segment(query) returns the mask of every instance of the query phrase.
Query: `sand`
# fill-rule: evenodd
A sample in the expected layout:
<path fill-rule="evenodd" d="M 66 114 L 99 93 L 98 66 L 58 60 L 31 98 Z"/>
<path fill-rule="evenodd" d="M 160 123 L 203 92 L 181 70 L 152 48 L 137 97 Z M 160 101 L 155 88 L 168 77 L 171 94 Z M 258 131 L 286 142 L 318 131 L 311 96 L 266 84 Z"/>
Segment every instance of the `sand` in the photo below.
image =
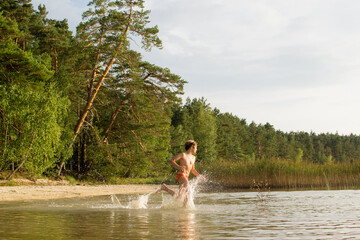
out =
<path fill-rule="evenodd" d="M 105 185 L 103 184 L 94 186 L 90 185 L 53 185 L 17 186 L 4 186 L 0 187 L 0 202 L 19 201 L 41 200 L 45 200 L 62 199 L 68 198 L 87 197 L 96 196 L 116 194 L 144 194 L 153 192 L 159 189 L 160 185 L 149 185 L 145 184 L 127 185 Z M 177 186 L 172 186 L 173 189 Z"/>

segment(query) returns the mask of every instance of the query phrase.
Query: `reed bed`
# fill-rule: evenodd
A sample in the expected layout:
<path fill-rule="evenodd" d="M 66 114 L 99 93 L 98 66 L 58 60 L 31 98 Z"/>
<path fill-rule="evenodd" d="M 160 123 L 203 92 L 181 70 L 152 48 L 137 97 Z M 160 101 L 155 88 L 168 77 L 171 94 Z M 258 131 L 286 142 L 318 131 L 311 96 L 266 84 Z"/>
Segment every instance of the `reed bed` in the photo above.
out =
<path fill-rule="evenodd" d="M 249 162 L 241 161 L 236 162 L 226 161 L 221 161 L 201 166 L 201 170 L 208 173 L 210 179 L 226 188 L 235 188 L 250 189 L 260 184 L 268 186 L 273 189 L 355 189 L 360 188 L 360 163 L 337 163 L 325 164 L 307 163 L 303 162 L 301 163 L 288 160 L 281 160 L 273 159 L 271 160 L 261 160 Z"/>

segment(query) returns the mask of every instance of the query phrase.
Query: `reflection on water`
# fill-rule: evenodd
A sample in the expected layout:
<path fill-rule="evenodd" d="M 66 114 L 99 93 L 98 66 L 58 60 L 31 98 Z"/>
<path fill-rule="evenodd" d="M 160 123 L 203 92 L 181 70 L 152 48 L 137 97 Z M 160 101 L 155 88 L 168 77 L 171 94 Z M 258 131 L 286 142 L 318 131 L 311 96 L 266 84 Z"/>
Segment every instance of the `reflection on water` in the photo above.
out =
<path fill-rule="evenodd" d="M 194 200 L 196 209 L 185 209 L 176 205 L 171 197 L 165 194 L 135 195 L 117 196 L 121 206 L 112 200 L 109 196 L 79 199 L 17 203 L 0 203 L 0 239 L 360 239 L 360 191 L 350 190 L 346 191 L 308 191 L 286 192 L 271 192 L 266 202 L 259 203 L 256 192 L 240 192 L 198 193 Z M 137 203 L 142 201 L 146 202 L 146 206 Z"/>

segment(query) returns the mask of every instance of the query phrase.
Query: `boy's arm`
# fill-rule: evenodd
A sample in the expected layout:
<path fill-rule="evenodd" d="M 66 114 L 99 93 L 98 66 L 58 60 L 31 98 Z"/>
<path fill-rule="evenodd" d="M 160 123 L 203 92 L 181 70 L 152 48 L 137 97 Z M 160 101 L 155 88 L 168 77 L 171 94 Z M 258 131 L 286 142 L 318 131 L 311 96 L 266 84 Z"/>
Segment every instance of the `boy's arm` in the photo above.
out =
<path fill-rule="evenodd" d="M 201 174 L 197 172 L 194 166 L 194 164 L 191 170 L 191 174 L 192 173 L 197 177 Z"/>
<path fill-rule="evenodd" d="M 182 172 L 185 170 L 185 166 L 182 166 L 176 163 L 176 161 L 181 160 L 179 159 L 183 158 L 183 153 L 180 153 L 175 156 L 169 161 L 171 165 L 178 169 Z"/>
<path fill-rule="evenodd" d="M 194 164 L 191 170 L 191 174 L 192 172 L 196 177 L 200 177 L 202 180 L 203 181 L 205 182 L 206 180 L 206 178 L 202 175 L 196 171 L 195 166 L 195 164 Z"/>

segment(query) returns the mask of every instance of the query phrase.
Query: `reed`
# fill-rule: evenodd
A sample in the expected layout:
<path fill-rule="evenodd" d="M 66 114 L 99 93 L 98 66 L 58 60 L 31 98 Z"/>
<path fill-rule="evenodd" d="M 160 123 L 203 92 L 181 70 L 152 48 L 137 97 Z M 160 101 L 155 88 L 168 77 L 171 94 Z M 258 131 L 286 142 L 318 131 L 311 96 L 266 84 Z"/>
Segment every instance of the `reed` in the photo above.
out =
<path fill-rule="evenodd" d="M 222 161 L 214 162 L 208 165 L 200 166 L 202 171 L 206 171 L 211 179 L 226 188 L 240 188 L 247 189 L 252 188 L 255 182 L 267 182 L 271 189 L 349 189 L 360 188 L 360 163 L 337 163 L 321 164 L 300 162 L 296 162 L 289 160 L 283 160 L 273 159 L 267 160 L 266 159 L 253 161 L 240 161 L 236 162 L 228 161 Z"/>

